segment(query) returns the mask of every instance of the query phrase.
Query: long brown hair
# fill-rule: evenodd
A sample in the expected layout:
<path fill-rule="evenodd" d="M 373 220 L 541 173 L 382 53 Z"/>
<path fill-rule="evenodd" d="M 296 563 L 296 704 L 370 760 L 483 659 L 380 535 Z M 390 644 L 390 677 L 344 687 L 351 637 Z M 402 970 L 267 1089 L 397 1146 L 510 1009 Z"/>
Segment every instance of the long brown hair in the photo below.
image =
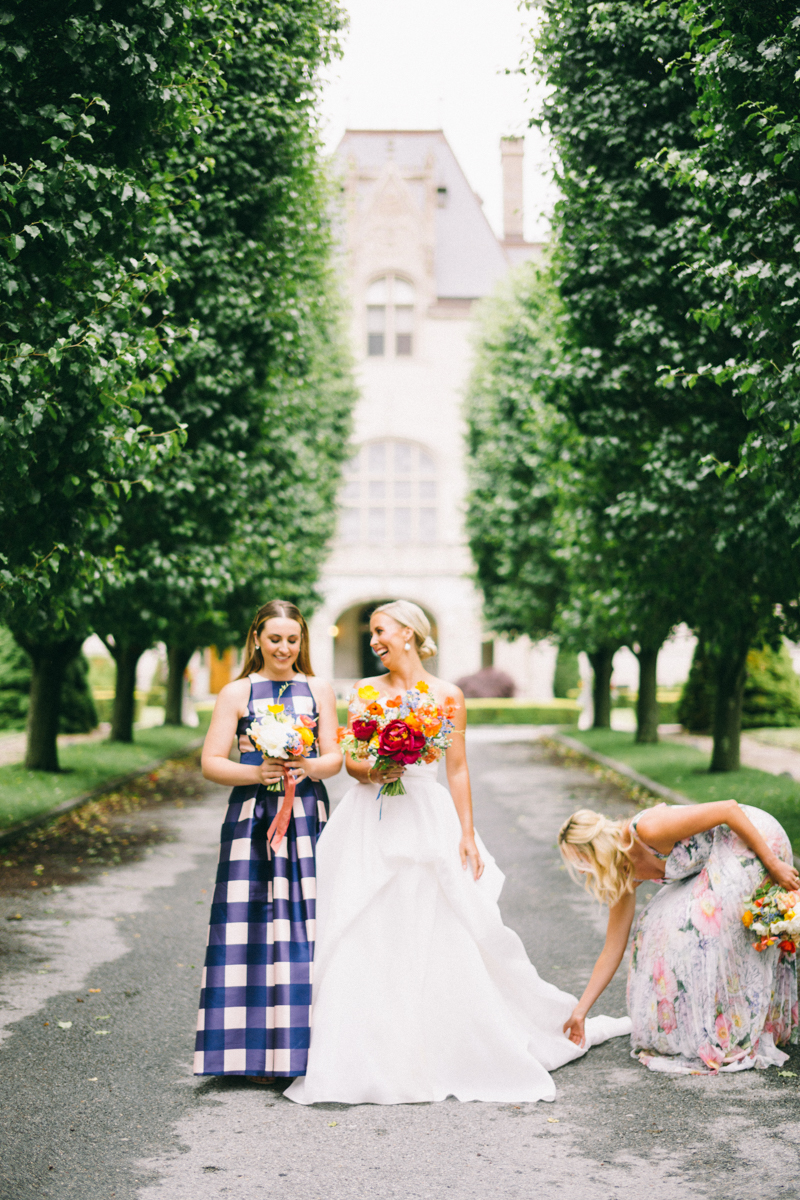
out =
<path fill-rule="evenodd" d="M 314 675 L 310 658 L 310 643 L 308 627 L 306 622 L 297 606 L 290 602 L 281 600 L 273 600 L 259 608 L 249 628 L 246 643 L 243 668 L 238 678 L 244 678 L 263 669 L 264 659 L 257 640 L 267 621 L 272 618 L 281 618 L 294 620 L 299 624 L 301 633 L 299 654 L 292 669 L 310 676 Z"/>

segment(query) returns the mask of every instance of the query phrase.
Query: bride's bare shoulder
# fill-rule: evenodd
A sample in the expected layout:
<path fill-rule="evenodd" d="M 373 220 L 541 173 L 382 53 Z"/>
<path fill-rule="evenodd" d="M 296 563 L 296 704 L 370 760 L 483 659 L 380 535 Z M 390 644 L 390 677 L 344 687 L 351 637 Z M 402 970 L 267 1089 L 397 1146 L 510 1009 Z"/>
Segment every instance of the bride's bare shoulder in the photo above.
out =
<path fill-rule="evenodd" d="M 463 705 L 464 697 L 462 690 L 455 684 L 436 677 L 430 676 L 427 681 L 429 686 L 434 692 L 438 700 L 443 701 L 448 699 L 454 701 L 459 705 Z"/>
<path fill-rule="evenodd" d="M 366 677 L 359 680 L 354 684 L 354 691 L 367 686 L 376 687 L 380 689 L 380 685 L 385 682 L 387 677 L 385 674 L 380 676 Z"/>

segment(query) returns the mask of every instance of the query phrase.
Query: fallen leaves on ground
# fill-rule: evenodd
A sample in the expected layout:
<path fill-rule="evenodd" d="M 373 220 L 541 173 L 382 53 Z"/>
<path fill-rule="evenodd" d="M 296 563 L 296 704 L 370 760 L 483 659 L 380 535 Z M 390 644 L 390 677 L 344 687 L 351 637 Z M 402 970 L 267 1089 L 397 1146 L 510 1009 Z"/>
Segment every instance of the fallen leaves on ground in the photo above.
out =
<path fill-rule="evenodd" d="M 141 859 L 155 846 L 172 839 L 164 824 L 153 820 L 153 809 L 185 806 L 186 800 L 203 800 L 209 787 L 199 774 L 199 750 L 188 755 L 168 760 L 155 771 L 139 776 L 123 787 L 112 791 L 52 820 L 16 841 L 7 849 L 0 892 L 10 894 L 34 887 L 59 891 L 66 885 L 81 882 L 98 868 Z M 22 920 L 22 915 L 14 912 L 7 920 Z"/>

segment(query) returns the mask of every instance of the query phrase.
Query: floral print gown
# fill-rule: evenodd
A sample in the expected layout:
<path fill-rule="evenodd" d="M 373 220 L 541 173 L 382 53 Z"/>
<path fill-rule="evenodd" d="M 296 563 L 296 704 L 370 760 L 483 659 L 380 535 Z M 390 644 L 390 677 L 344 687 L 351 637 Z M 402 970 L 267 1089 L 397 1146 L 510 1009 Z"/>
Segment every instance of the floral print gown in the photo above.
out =
<path fill-rule="evenodd" d="M 739 1070 L 782 1063 L 788 1057 L 775 1047 L 795 1039 L 798 1023 L 796 955 L 787 956 L 776 944 L 759 953 L 742 922 L 743 903 L 761 883 L 766 872 L 757 856 L 725 824 L 678 842 L 665 861 L 665 882 L 642 911 L 635 925 L 628 983 L 628 1009 L 632 1022 L 632 1054 L 652 1070 L 673 1073 L 702 1073 Z M 765 811 L 745 805 L 743 809 L 777 856 L 792 863 L 791 843 L 779 823 Z"/>

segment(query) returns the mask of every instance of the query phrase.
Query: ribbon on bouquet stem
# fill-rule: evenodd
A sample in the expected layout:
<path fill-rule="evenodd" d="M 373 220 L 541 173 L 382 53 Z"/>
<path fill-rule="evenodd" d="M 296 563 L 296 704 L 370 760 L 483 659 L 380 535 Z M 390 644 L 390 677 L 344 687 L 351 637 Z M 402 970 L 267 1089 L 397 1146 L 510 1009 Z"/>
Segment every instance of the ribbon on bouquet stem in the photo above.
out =
<path fill-rule="evenodd" d="M 283 767 L 285 786 L 285 793 L 283 801 L 279 810 L 269 827 L 267 833 L 267 844 L 273 851 L 277 849 L 286 834 L 292 814 L 296 788 L 296 782 L 288 763 L 284 763 Z"/>

